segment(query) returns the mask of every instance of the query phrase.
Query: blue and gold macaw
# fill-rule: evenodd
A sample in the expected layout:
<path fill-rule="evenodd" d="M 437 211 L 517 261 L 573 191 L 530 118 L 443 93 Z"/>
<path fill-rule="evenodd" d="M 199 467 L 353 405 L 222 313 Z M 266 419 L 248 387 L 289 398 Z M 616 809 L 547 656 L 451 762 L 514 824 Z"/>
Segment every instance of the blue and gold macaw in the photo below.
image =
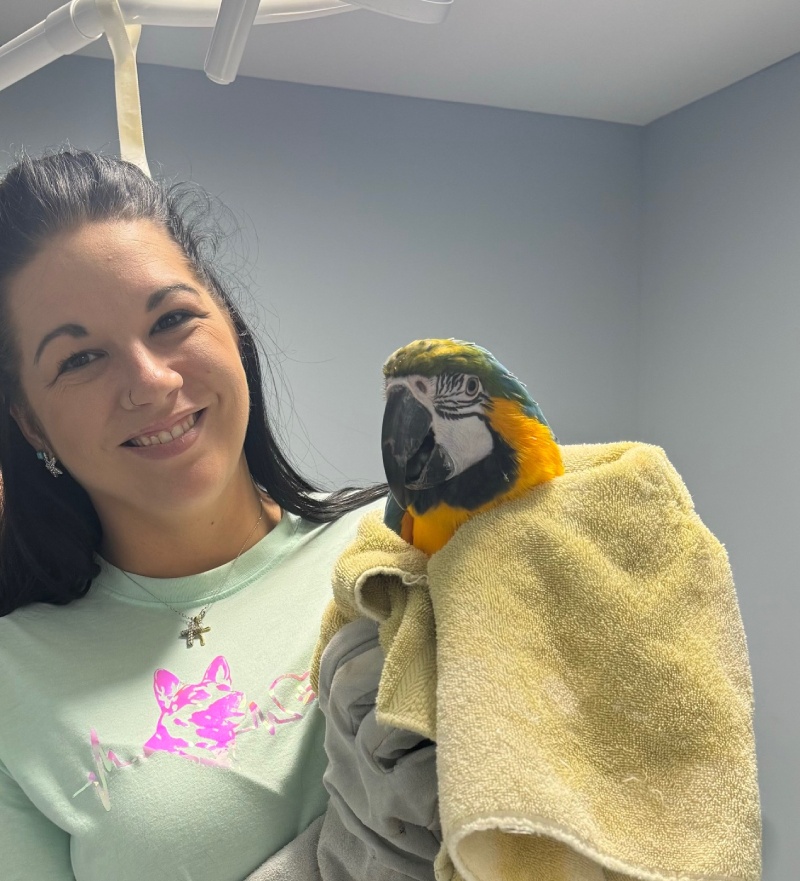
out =
<path fill-rule="evenodd" d="M 383 461 L 390 492 L 384 520 L 406 540 L 429 555 L 440 549 L 461 525 L 472 516 L 521 495 L 537 485 L 564 473 L 559 445 L 537 403 L 530 396 L 525 386 L 486 350 L 475 344 L 451 339 L 427 339 L 414 342 L 394 352 L 384 365 L 386 400 L 382 436 Z"/>

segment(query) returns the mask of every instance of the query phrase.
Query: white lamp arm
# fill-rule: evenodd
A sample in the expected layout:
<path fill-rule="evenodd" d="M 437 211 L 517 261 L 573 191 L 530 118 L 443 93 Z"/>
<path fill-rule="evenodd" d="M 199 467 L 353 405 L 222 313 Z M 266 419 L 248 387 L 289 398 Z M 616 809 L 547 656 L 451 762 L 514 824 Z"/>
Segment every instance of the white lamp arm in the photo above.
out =
<path fill-rule="evenodd" d="M 75 52 L 97 39 L 103 34 L 103 25 L 94 0 L 71 0 L 41 22 L 0 48 L 0 91 L 63 56 Z M 454 0 L 352 0 L 351 4 L 336 0 L 260 0 L 253 24 L 290 22 L 355 10 L 361 8 L 416 22 L 434 24 L 443 22 Z M 186 27 L 215 27 L 221 0 L 118 0 L 126 24 Z"/>
<path fill-rule="evenodd" d="M 0 91 L 61 57 L 75 52 L 102 36 L 103 25 L 93 0 L 72 0 L 53 12 L 44 20 L 0 48 Z M 219 0 L 192 0 L 191 4 L 177 0 L 119 0 L 126 22 L 130 24 L 190 27 L 214 27 L 219 9 Z M 360 7 L 335 0 L 261 0 L 254 24 L 289 22 L 354 10 Z"/>

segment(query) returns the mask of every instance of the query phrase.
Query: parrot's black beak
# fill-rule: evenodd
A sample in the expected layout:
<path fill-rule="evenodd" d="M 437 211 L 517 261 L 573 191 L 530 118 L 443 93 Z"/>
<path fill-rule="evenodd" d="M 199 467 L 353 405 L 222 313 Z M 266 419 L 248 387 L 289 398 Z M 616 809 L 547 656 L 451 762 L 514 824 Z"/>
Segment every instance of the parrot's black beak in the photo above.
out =
<path fill-rule="evenodd" d="M 410 492 L 435 486 L 449 479 L 453 472 L 453 464 L 441 446 L 437 444 L 432 428 L 432 420 L 430 412 L 412 393 L 407 387 L 397 385 L 388 391 L 382 430 L 382 447 L 384 467 L 388 484 L 397 501 L 403 508 L 407 508 L 412 499 Z"/>

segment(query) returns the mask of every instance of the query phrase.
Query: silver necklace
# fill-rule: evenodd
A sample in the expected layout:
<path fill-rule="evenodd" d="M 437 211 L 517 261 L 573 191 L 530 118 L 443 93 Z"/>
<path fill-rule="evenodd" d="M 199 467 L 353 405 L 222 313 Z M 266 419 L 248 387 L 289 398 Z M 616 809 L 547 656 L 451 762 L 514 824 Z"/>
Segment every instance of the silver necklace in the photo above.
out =
<path fill-rule="evenodd" d="M 259 516 L 249 533 L 236 557 L 231 564 L 221 584 L 198 614 L 193 616 L 188 616 L 154 594 L 146 587 L 137 581 L 127 572 L 120 570 L 131 581 L 159 602 L 172 610 L 188 623 L 188 627 L 180 633 L 180 638 L 186 640 L 187 648 L 191 648 L 196 637 L 199 641 L 201 646 L 205 646 L 204 635 L 209 632 L 211 628 L 203 625 L 206 614 L 228 582 L 235 566 L 245 547 L 263 518 L 263 506 L 260 502 L 260 511 Z"/>

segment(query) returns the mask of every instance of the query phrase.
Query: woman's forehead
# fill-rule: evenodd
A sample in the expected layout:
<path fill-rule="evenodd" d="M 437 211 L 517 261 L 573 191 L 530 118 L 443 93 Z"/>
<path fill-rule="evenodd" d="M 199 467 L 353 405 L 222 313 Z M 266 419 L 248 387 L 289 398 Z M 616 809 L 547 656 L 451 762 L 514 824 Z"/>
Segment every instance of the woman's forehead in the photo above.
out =
<path fill-rule="evenodd" d="M 139 297 L 149 298 L 153 291 L 169 283 L 184 282 L 200 287 L 183 252 L 164 229 L 149 220 L 89 223 L 54 236 L 12 279 L 8 288 L 11 315 L 22 335 L 31 324 L 37 327 L 60 319 L 73 320 L 100 315 L 108 310 L 136 308 Z"/>
<path fill-rule="evenodd" d="M 39 273 L 71 271 L 88 276 L 114 274 L 127 277 L 141 267 L 158 269 L 162 263 L 169 269 L 186 267 L 186 257 L 165 229 L 149 220 L 122 221 L 86 223 L 78 227 L 60 232 L 40 248 L 33 258 L 20 274 L 24 274 L 26 268 L 38 269 Z"/>

